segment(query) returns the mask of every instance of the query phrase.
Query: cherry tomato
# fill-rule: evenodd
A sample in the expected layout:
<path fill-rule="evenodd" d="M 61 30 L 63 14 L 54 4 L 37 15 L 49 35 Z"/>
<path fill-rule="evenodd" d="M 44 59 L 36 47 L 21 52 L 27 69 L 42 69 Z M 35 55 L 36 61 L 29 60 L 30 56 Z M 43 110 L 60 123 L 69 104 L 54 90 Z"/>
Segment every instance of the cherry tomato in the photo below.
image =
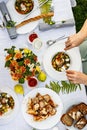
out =
<path fill-rule="evenodd" d="M 34 33 L 30 35 L 29 38 L 30 42 L 33 42 L 34 39 L 38 38 L 38 35 L 35 33 Z"/>

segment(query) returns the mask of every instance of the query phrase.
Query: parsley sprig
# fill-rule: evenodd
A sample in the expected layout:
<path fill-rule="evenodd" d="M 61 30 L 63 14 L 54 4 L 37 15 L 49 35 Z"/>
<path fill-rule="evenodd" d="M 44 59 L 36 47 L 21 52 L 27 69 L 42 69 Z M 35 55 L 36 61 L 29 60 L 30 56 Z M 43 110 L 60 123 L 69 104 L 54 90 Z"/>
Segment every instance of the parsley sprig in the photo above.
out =
<path fill-rule="evenodd" d="M 16 22 L 15 22 L 11 20 L 7 22 L 6 27 L 6 28 L 10 28 L 15 26 Z"/>

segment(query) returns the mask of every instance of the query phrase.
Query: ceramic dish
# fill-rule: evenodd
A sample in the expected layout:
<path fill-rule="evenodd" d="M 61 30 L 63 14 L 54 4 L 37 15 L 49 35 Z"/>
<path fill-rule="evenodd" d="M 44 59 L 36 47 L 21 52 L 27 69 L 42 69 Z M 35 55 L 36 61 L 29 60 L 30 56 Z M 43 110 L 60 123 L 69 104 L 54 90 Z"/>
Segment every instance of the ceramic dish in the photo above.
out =
<path fill-rule="evenodd" d="M 19 22 L 20 23 L 23 21 L 32 17 L 36 17 L 35 16 L 39 15 L 40 11 L 38 8 L 36 11 L 35 11 L 31 13 L 30 14 L 27 18 L 26 16 L 26 19 L 24 19 L 27 14 L 25 15 L 19 14 L 16 10 L 14 4 L 15 6 L 15 0 L 9 0 L 6 5 L 7 5 L 8 10 L 11 16 L 12 20 L 16 22 L 16 26 Z M 24 34 L 30 32 L 38 25 L 38 21 L 33 21 L 35 22 L 32 22 L 21 27 L 17 29 L 17 33 L 20 34 Z M 38 4 L 38 0 L 34 0 L 34 5 L 35 5 L 33 9 L 33 11 L 36 7 L 37 9 Z"/>
<path fill-rule="evenodd" d="M 28 14 L 32 11 L 34 7 L 34 3 L 33 0 L 16 0 L 15 2 L 15 6 L 14 4 L 16 10 L 18 13 L 23 15 Z"/>
<path fill-rule="evenodd" d="M 0 88 L 0 93 L 5 93 L 9 96 L 11 96 L 14 101 L 14 106 L 12 110 L 7 112 L 4 114 L 0 116 L 0 125 L 3 125 L 8 123 L 12 120 L 14 119 L 18 112 L 19 108 L 19 103 L 16 95 L 13 90 L 12 90 L 8 87 L 4 87 Z"/>
<path fill-rule="evenodd" d="M 66 74 L 65 71 L 61 72 L 58 71 L 53 68 L 52 63 L 52 58 L 59 52 L 65 52 L 70 58 L 70 65 L 68 69 L 73 70 L 75 70 L 80 71 L 81 63 L 81 61 L 79 51 L 75 51 L 79 49 L 78 48 L 74 48 L 67 51 L 64 51 L 65 45 L 65 41 L 60 41 L 62 42 L 58 42 L 53 45 L 50 46 L 46 51 L 45 53 L 44 51 L 43 64 L 44 68 L 48 75 L 52 78 L 56 80 L 60 80 L 58 81 L 63 80 L 67 80 Z"/>
<path fill-rule="evenodd" d="M 62 114 L 63 106 L 62 102 L 59 96 L 53 91 L 49 89 L 45 88 L 37 88 L 33 90 L 28 93 L 24 98 L 22 105 L 22 110 L 23 116 L 26 122 L 31 126 L 37 129 L 41 129 L 40 130 L 44 129 L 48 129 L 56 125 L 60 120 L 61 114 Z M 49 117 L 46 119 L 42 121 L 35 121 L 33 120 L 33 116 L 29 114 L 27 114 L 27 105 L 29 98 L 31 98 L 35 97 L 37 93 L 38 93 L 42 94 L 40 95 L 49 94 L 53 101 L 57 104 L 58 104 L 58 107 L 55 109 L 57 110 L 56 114 L 50 117 Z"/>

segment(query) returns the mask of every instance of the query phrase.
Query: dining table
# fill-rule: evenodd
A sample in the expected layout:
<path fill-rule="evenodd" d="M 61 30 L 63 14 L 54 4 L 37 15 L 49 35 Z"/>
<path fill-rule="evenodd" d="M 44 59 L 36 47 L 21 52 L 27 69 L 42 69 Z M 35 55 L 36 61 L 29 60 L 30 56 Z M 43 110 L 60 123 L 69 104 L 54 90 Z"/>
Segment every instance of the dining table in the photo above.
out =
<path fill-rule="evenodd" d="M 64 35 L 66 37 L 54 44 L 58 44 L 62 43 L 65 44 L 65 42 L 69 36 L 75 33 L 76 33 L 76 29 L 75 24 L 73 26 L 69 26 L 53 28 L 49 29 L 45 31 L 39 29 L 39 24 L 41 21 L 42 20 L 38 20 L 38 24 L 32 29 L 26 32 L 24 29 L 20 31 L 18 31 L 17 38 L 13 39 L 10 39 L 9 35 L 6 28 L 0 28 L 0 88 L 7 87 L 11 88 L 14 92 L 14 87 L 17 83 L 17 81 L 14 81 L 11 76 L 9 72 L 5 67 L 5 54 L 6 56 L 4 49 L 6 48 L 10 48 L 11 46 L 15 46 L 18 48 L 28 48 L 30 49 L 37 55 L 41 65 L 42 70 L 47 74 L 47 78 L 45 82 L 40 82 L 38 83 L 38 87 L 45 87 L 46 84 L 49 84 L 50 81 L 54 81 L 56 80 L 51 77 L 50 78 L 50 74 L 46 73 L 43 65 L 43 58 L 45 54 L 45 53 L 49 47 L 46 43 L 49 39 L 53 40 Z M 19 106 L 18 112 L 13 120 L 6 124 L 0 125 L 0 130 L 33 130 L 33 128 L 29 125 L 28 125 L 23 117 L 21 109 L 21 105 L 24 98 L 27 93 L 31 91 L 31 88 L 27 87 L 27 84 L 25 83 L 23 84 L 24 90 L 24 95 L 17 94 L 17 95 Z M 83 102 L 87 104 L 87 98 L 86 94 L 85 87 L 82 83 L 81 85 L 81 89 L 82 90 L 78 89 L 74 92 L 68 93 L 59 93 L 59 95 L 62 101 L 63 105 L 63 112 L 66 111 L 67 108 L 72 105 L 81 102 Z M 54 6 L 54 18 L 56 21 L 60 21 L 64 20 L 71 19 L 75 20 L 74 17 L 70 0 L 53 0 Z M 42 42 L 42 47 L 38 50 L 33 47 L 31 43 L 29 43 L 28 39 L 29 35 L 33 33 L 34 31 L 38 36 Z M 72 55 L 78 55 L 79 62 L 77 62 L 73 65 L 80 66 L 78 67 L 78 71 L 82 71 L 82 65 L 81 58 L 80 54 L 79 47 L 75 47 L 72 51 Z M 67 129 L 60 121 L 55 125 L 58 126 L 59 130 L 65 130 Z M 47 130 L 53 130 L 51 129 L 53 128 L 49 129 Z M 85 130 L 87 129 L 87 127 L 84 129 Z M 6 2 L 8 2 L 7 0 Z M 52 46 L 54 46 L 53 44 Z"/>

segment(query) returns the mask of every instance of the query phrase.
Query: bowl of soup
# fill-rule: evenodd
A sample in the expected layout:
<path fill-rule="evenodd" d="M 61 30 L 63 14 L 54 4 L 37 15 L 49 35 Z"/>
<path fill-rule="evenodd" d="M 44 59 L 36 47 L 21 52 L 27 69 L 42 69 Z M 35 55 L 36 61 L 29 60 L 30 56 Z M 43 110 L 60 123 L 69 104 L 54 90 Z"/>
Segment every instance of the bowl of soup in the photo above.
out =
<path fill-rule="evenodd" d="M 70 58 L 68 54 L 64 52 L 59 52 L 55 54 L 52 59 L 51 63 L 53 68 L 57 71 L 61 72 L 67 70 L 70 66 Z"/>
<path fill-rule="evenodd" d="M 18 13 L 23 15 L 26 14 L 30 13 L 33 9 L 34 7 L 34 1 L 32 0 L 16 0 L 15 3 L 15 8 Z"/>

